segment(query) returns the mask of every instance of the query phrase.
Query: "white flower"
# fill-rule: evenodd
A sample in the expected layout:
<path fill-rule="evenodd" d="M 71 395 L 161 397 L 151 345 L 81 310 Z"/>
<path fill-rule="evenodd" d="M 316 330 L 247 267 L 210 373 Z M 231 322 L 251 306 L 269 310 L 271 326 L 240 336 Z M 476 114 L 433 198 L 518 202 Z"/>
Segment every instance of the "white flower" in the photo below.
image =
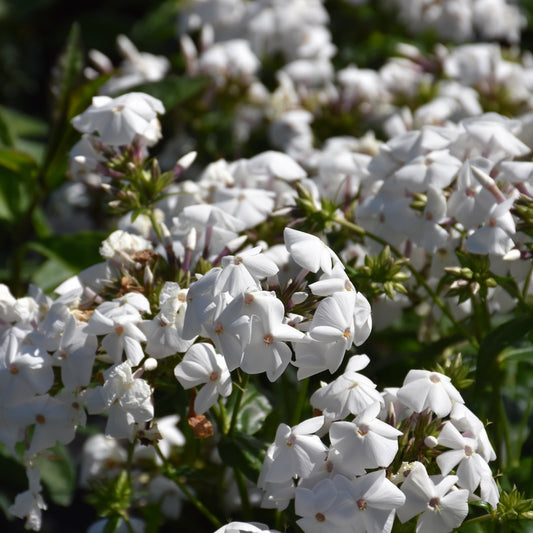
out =
<path fill-rule="evenodd" d="M 465 403 L 457 389 L 453 386 L 449 377 L 437 372 L 432 372 L 424 370 L 410 370 L 405 379 L 403 385 L 397 392 L 397 398 L 410 408 L 419 413 L 428 408 L 432 410 L 438 417 L 443 417 L 449 414 L 452 409 L 454 402 L 461 403 Z"/>
<path fill-rule="evenodd" d="M 389 533 L 392 528 L 396 509 L 405 503 L 405 496 L 392 482 L 387 479 L 385 470 L 381 469 L 353 479 L 340 475 L 335 475 L 334 482 L 339 492 L 345 492 L 349 494 L 352 502 L 353 517 L 351 521 L 353 533 Z"/>
<path fill-rule="evenodd" d="M 275 441 L 268 449 L 260 478 L 263 483 L 282 483 L 297 475 L 301 478 L 307 478 L 315 468 L 325 460 L 327 448 L 315 433 L 321 428 L 324 422 L 324 417 L 320 416 L 306 420 L 292 428 L 283 423 L 279 425 L 276 434 Z"/>
<path fill-rule="evenodd" d="M 231 522 L 223 526 L 215 531 L 215 533 L 280 533 L 276 530 L 269 529 L 266 525 L 259 523 Z"/>
<path fill-rule="evenodd" d="M 317 390 L 311 397 L 310 401 L 312 406 L 323 411 L 325 416 L 340 420 L 345 418 L 350 413 L 357 415 L 373 403 L 383 404 L 384 402 L 380 394 L 376 389 L 376 385 L 369 378 L 357 372 L 368 365 L 369 361 L 369 357 L 363 354 L 352 356 L 349 361 L 344 373 L 331 383 Z"/>
<path fill-rule="evenodd" d="M 330 430 L 330 439 L 333 448 L 339 452 L 343 459 L 342 468 L 348 474 L 358 475 L 364 473 L 365 469 L 389 466 L 398 451 L 398 443 L 397 439 L 402 433 L 390 425 L 376 418 L 380 410 L 380 404 L 375 402 L 358 415 L 353 422 L 340 421 L 332 424 Z"/>
<path fill-rule="evenodd" d="M 436 484 L 430 479 L 424 466 L 417 462 L 400 488 L 406 497 L 406 503 L 396 511 L 402 523 L 421 513 L 417 525 L 417 533 L 447 533 L 460 526 L 468 513 L 468 491 L 464 489 L 456 490 L 450 490 L 457 481 L 457 476 L 447 476 L 443 478 Z"/>
<path fill-rule="evenodd" d="M 152 392 L 150 387 L 144 379 L 135 377 L 128 361 L 114 366 L 104 372 L 105 381 L 104 385 L 91 390 L 87 403 L 87 409 L 90 414 L 108 412 L 109 416 L 106 426 L 106 435 L 118 438 L 128 438 L 132 441 L 136 424 L 143 424 L 151 420 L 154 414 L 154 407 L 152 403 Z"/>
<path fill-rule="evenodd" d="M 329 274 L 332 270 L 336 263 L 341 262 L 336 254 L 322 241 L 318 237 L 290 228 L 285 228 L 284 233 L 285 244 L 294 261 L 303 268 L 315 273 L 320 269 Z"/>
<path fill-rule="evenodd" d="M 174 370 L 174 374 L 176 378 L 185 389 L 188 389 L 203 384 L 205 384 L 196 396 L 194 403 L 194 409 L 197 414 L 201 414 L 208 410 L 217 400 L 220 395 L 226 397 L 230 395 L 232 390 L 231 376 L 223 356 L 216 352 L 212 345 L 205 343 L 199 343 L 192 346 L 186 353 L 181 363 L 176 366 Z"/>
<path fill-rule="evenodd" d="M 324 479 L 311 489 L 297 487 L 295 494 L 295 513 L 302 517 L 296 522 L 305 533 L 345 533 L 351 530 L 351 522 L 353 518 L 353 502 L 346 492 L 340 492 L 331 479 Z"/>
<path fill-rule="evenodd" d="M 436 459 L 443 475 L 447 475 L 455 467 L 459 486 L 468 489 L 472 494 L 481 483 L 481 495 L 482 499 L 489 502 L 494 509 L 499 501 L 498 490 L 495 483 L 492 479 L 492 474 L 490 468 L 484 458 L 478 451 L 479 444 L 477 439 L 462 435 L 451 422 L 447 422 L 438 437 L 438 444 L 452 449 L 441 454 Z"/>
<path fill-rule="evenodd" d="M 97 132 L 102 142 L 107 145 L 114 146 L 130 145 L 137 136 L 144 138 L 144 142 L 154 143 L 158 140 L 159 132 L 157 124 L 157 114 L 163 114 L 165 110 L 161 101 L 147 94 L 134 92 L 123 95 L 113 99 L 106 96 L 93 97 L 92 104 L 87 110 L 72 119 L 73 126 L 82 133 L 90 133 Z"/>

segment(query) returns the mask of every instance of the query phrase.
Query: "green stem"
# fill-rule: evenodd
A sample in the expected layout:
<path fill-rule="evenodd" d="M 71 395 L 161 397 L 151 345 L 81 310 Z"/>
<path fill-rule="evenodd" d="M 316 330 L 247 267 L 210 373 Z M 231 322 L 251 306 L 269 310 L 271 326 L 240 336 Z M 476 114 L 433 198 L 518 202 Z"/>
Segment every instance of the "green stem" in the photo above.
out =
<path fill-rule="evenodd" d="M 129 533 L 135 533 L 135 532 L 131 523 L 128 516 L 123 516 L 124 523 L 126 524 Z"/>
<path fill-rule="evenodd" d="M 243 395 L 247 387 L 249 379 L 249 375 L 245 373 L 238 388 L 237 396 L 236 398 L 229 429 L 228 432 L 228 436 L 232 436 L 234 434 L 236 427 L 237 419 Z"/>
<path fill-rule="evenodd" d="M 427 283 L 423 276 L 407 261 L 405 265 L 414 277 L 419 285 L 423 287 L 435 304 L 440 308 L 443 313 L 471 344 L 475 349 L 479 348 L 478 340 L 461 324 L 455 318 L 449 309 Z M 362 237 L 367 237 L 384 246 L 388 246 L 391 251 L 399 258 L 404 257 L 396 248 L 380 237 L 369 232 L 357 225 L 337 215 L 334 221 L 355 232 Z"/>
<path fill-rule="evenodd" d="M 234 473 L 240 497 L 243 514 L 245 520 L 249 522 L 252 518 L 252 513 L 248 495 L 248 491 L 243 473 L 237 468 L 234 468 Z"/>
<path fill-rule="evenodd" d="M 128 446 L 127 457 L 127 461 L 126 465 L 127 471 L 128 481 L 131 481 L 131 472 L 132 468 L 134 451 L 135 447 L 135 443 L 134 442 L 130 442 Z"/>
<path fill-rule="evenodd" d="M 528 274 L 525 280 L 524 285 L 522 291 L 522 300 L 524 304 L 526 300 L 529 287 L 531 279 L 531 277 L 533 274 L 533 262 L 532 262 L 528 272 Z"/>
<path fill-rule="evenodd" d="M 222 397 L 219 397 L 218 402 L 220 413 L 220 417 L 221 431 L 224 435 L 228 432 L 229 426 L 228 419 L 225 406 L 223 402 Z"/>
<path fill-rule="evenodd" d="M 527 438 L 528 424 L 530 413 L 533 403 L 533 398 L 529 397 L 526 408 L 521 419 L 518 434 L 515 453 L 512 462 L 513 466 L 518 466 L 520 461 L 521 453 L 522 446 L 526 439 Z M 514 458 L 516 458 L 516 464 L 515 464 Z"/>
<path fill-rule="evenodd" d="M 302 381 L 298 395 L 296 404 L 295 408 L 293 412 L 292 422 L 292 426 L 297 425 L 300 421 L 301 416 L 303 411 L 304 405 L 308 401 L 307 395 L 309 380 L 308 378 Z"/>
<path fill-rule="evenodd" d="M 477 523 L 482 522 L 490 521 L 494 520 L 494 518 L 493 514 L 487 514 L 478 517 L 472 518 L 466 521 L 461 524 L 461 528 L 468 526 L 468 525 Z"/>
<path fill-rule="evenodd" d="M 151 209 L 149 211 L 149 217 L 153 228 L 161 244 L 164 246 L 162 231 L 160 225 L 155 216 L 154 211 L 155 210 Z"/>
<path fill-rule="evenodd" d="M 168 477 L 173 480 L 183 493 L 196 508 L 217 528 L 222 527 L 222 522 L 204 506 L 202 502 L 193 494 L 179 478 L 173 466 L 168 461 L 161 451 L 158 445 L 154 444 L 155 451 L 162 461 Z"/>

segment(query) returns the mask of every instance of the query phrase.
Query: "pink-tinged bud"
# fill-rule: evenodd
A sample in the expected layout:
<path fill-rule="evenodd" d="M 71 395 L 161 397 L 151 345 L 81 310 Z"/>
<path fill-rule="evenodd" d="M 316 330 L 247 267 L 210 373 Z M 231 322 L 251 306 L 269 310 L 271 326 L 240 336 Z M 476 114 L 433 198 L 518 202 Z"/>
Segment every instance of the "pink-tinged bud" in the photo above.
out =
<path fill-rule="evenodd" d="M 491 193 L 499 204 L 505 202 L 505 197 L 498 187 L 494 179 L 477 167 L 471 166 L 472 173 L 479 183 Z"/>

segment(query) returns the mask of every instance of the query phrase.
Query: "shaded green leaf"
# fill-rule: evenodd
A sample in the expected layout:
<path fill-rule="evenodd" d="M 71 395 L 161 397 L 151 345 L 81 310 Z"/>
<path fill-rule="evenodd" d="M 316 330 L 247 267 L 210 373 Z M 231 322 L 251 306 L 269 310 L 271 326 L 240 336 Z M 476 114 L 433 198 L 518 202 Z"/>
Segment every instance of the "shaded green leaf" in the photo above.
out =
<path fill-rule="evenodd" d="M 240 470 L 248 479 L 255 481 L 261 470 L 267 445 L 268 444 L 254 437 L 242 434 L 238 434 L 234 437 L 223 437 L 219 443 L 218 448 L 222 461 L 227 465 Z"/>
<path fill-rule="evenodd" d="M 117 515 L 113 515 L 107 520 L 103 533 L 114 533 L 117 529 L 121 521 L 121 518 Z"/>
<path fill-rule="evenodd" d="M 0 108 L 0 144 L 4 145 L 11 148 L 14 147 L 14 142 L 10 126 L 9 128 L 8 123 Z"/>
<path fill-rule="evenodd" d="M 37 138 L 45 136 L 49 127 L 46 122 L 42 120 L 26 114 L 12 108 L 0 106 L 0 116 L 2 116 L 7 123 L 11 133 L 14 137 Z"/>
<path fill-rule="evenodd" d="M 163 80 L 158 82 L 142 84 L 127 91 L 137 91 L 146 93 L 161 100 L 167 111 L 189 99 L 204 89 L 209 83 L 208 79 L 204 78 L 190 78 L 175 76 L 170 76 Z"/>
<path fill-rule="evenodd" d="M 250 435 L 252 435 L 261 429 L 264 421 L 272 410 L 272 406 L 267 398 L 262 394 L 253 385 L 249 384 L 248 385 L 242 396 L 235 426 L 238 431 Z M 230 398 L 227 405 L 228 410 L 233 411 L 237 395 L 233 394 Z"/>
<path fill-rule="evenodd" d="M 491 382 L 491 373 L 495 371 L 494 367 L 497 357 L 506 347 L 515 345 L 525 337 L 531 330 L 533 321 L 531 315 L 523 315 L 512 319 L 496 328 L 486 335 L 480 347 L 477 364 L 476 381 L 477 388 Z"/>
<path fill-rule="evenodd" d="M 23 152 L 16 150 L 5 150 L 0 149 L 0 166 L 14 173 L 21 174 L 20 178 L 27 178 L 32 177 L 37 168 L 37 164 L 31 156 Z"/>
<path fill-rule="evenodd" d="M 76 484 L 76 473 L 74 465 L 67 448 L 62 444 L 57 444 L 52 450 L 52 455 L 47 459 L 38 459 L 37 461 L 41 474 L 41 478 L 48 491 L 51 500 L 58 505 L 68 506 L 72 502 L 73 494 Z"/>
<path fill-rule="evenodd" d="M 77 272 L 54 259 L 48 259 L 36 269 L 32 269 L 31 282 L 46 292 L 50 292 L 71 276 Z"/>
<path fill-rule="evenodd" d="M 65 267 L 76 273 L 83 269 L 101 261 L 99 253 L 99 248 L 106 235 L 102 232 L 83 231 L 83 232 L 55 236 L 39 241 L 29 242 L 28 247 L 42 254 L 49 259 L 53 259 Z"/>
<path fill-rule="evenodd" d="M 53 73 L 51 89 L 54 100 L 53 118 L 55 122 L 60 121 L 65 114 L 68 104 L 70 91 L 80 82 L 83 68 L 83 56 L 79 26 L 76 22 L 72 26 L 64 48 L 62 54 L 60 55 Z"/>

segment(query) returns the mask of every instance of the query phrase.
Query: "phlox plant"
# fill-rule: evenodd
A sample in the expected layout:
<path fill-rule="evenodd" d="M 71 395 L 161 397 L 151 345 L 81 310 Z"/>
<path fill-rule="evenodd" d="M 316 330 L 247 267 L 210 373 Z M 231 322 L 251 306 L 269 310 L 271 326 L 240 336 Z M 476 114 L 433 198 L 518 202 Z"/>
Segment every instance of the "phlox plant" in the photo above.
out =
<path fill-rule="evenodd" d="M 90 506 L 91 518 L 79 526 L 54 518 L 56 531 L 151 533 L 161 531 L 353 533 L 529 530 L 533 517 L 529 420 L 531 415 L 533 178 L 529 57 L 515 49 L 526 20 L 518 6 L 504 1 L 379 2 L 410 32 L 431 31 L 440 40 L 429 54 L 405 42 L 378 70 L 336 64 L 336 12 L 366 16 L 374 9 L 363 1 L 333 2 L 331 20 L 324 1 L 188 1 L 176 11 L 183 76 L 166 78 L 173 62 L 139 50 L 125 35 L 117 39 L 123 62 L 118 69 L 103 53 L 92 50 L 84 84 L 71 83 L 81 61 L 75 28 L 58 65 L 57 136 L 41 164 L 15 146 L 0 151 L 0 166 L 7 177 L 28 171 L 39 186 L 24 212 L 29 221 L 45 216 L 38 203 L 58 185 L 59 159 L 68 156 L 66 203 L 91 208 L 104 231 L 84 240 L 33 241 L 26 246 L 49 257 L 36 280 L 47 279 L 44 289 L 31 283 L 24 294 L 21 270 L 26 244 L 13 251 L 11 284 L 0 283 L 0 449 L 2 459 L 24 480 L 0 499 L 9 526 L 46 531 L 55 506 Z M 193 131 L 170 127 L 179 97 L 161 89 L 189 90 L 191 114 L 213 106 L 233 115 L 232 141 L 239 156 L 212 157 L 212 144 L 183 140 Z M 93 243 L 89 261 L 64 260 Z M 274 89 L 263 78 L 270 62 L 277 63 Z M 5 208 L 24 239 L 30 230 Z M 463 44 L 475 35 L 500 43 Z M 254 148 L 253 140 L 262 133 L 269 149 Z M 502 51 L 503 43 L 515 45 L 513 62 Z M 355 137 L 354 120 L 368 132 Z M 200 137 L 202 121 L 192 122 Z M 47 232 L 35 221 L 36 234 Z M 114 217 L 108 227 L 99 218 Z"/>

